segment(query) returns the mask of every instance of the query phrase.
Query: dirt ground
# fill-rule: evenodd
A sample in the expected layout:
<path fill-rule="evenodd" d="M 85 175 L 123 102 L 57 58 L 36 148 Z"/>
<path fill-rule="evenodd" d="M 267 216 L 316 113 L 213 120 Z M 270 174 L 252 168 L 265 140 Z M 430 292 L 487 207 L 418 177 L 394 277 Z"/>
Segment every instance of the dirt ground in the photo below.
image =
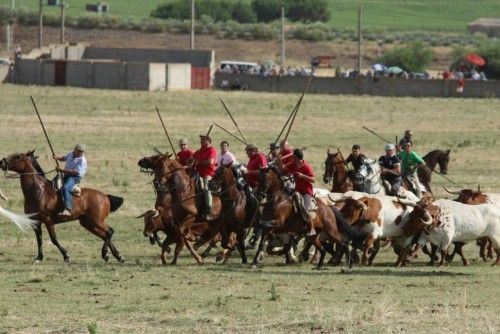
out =
<path fill-rule="evenodd" d="M 70 42 L 87 42 L 92 46 L 109 47 L 159 48 L 178 49 L 187 49 L 189 45 L 189 35 L 158 33 L 146 33 L 134 31 L 108 30 L 86 30 L 66 28 L 66 40 Z M 215 57 L 217 62 L 224 60 L 236 60 L 257 62 L 271 60 L 279 64 L 281 44 L 279 40 L 269 41 L 258 41 L 218 39 L 214 36 L 206 35 L 196 35 L 195 40 L 196 49 L 215 49 Z M 293 66 L 299 65 L 303 66 L 308 65 L 312 56 L 319 55 L 332 55 L 336 58 L 331 62 L 333 67 L 339 66 L 349 69 L 355 68 L 357 63 L 357 43 L 350 41 L 334 41 L 312 42 L 297 40 L 287 40 L 286 49 L 287 64 Z M 25 27 L 17 26 L 14 32 L 15 44 L 20 44 L 24 52 L 28 52 L 37 46 L 38 27 Z M 363 60 L 363 67 L 367 67 L 375 62 L 379 51 L 375 42 L 365 41 L 362 46 Z M 436 58 L 430 68 L 436 70 L 441 70 L 450 63 L 451 48 L 435 48 Z M 43 44 L 58 43 L 59 39 L 59 28 L 45 27 Z M 5 34 L 0 34 L 0 55 L 7 56 L 5 48 Z M 389 49 L 395 45 L 384 45 L 383 49 Z"/>

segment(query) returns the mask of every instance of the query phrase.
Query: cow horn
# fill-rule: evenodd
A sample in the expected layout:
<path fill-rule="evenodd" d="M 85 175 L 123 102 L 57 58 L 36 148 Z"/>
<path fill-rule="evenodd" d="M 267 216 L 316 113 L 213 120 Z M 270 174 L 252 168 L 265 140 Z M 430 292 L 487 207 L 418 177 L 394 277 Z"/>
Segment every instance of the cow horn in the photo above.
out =
<path fill-rule="evenodd" d="M 458 191 L 454 192 L 449 190 L 445 187 L 444 186 L 445 191 L 449 193 L 450 194 L 454 194 L 455 195 L 460 194 L 460 191 Z"/>
<path fill-rule="evenodd" d="M 327 195 L 328 197 L 332 202 L 339 203 L 345 202 L 346 198 L 347 197 L 345 197 L 338 199 L 334 199 L 332 198 L 330 193 Z"/>
<path fill-rule="evenodd" d="M 7 200 L 7 197 L 3 194 L 1 190 L 0 191 L 0 198 L 4 199 L 2 200 Z"/>
<path fill-rule="evenodd" d="M 481 192 L 480 185 L 478 183 L 478 192 Z"/>
<path fill-rule="evenodd" d="M 409 206 L 414 207 L 418 204 L 417 203 L 413 201 L 405 199 L 402 199 L 398 197 L 397 202 L 401 204 Z"/>
<path fill-rule="evenodd" d="M 426 212 L 424 214 L 424 218 L 422 219 L 422 223 L 424 223 L 426 225 L 431 225 L 432 221 L 432 218 L 430 214 Z"/>
<path fill-rule="evenodd" d="M 358 201 L 358 202 L 364 211 L 368 210 L 368 207 L 365 203 L 361 202 Z"/>
<path fill-rule="evenodd" d="M 134 218 L 138 219 L 144 217 L 149 211 L 149 210 L 136 217 Z"/>
<path fill-rule="evenodd" d="M 151 218 L 155 218 L 159 216 L 159 211 L 157 210 L 149 210 L 152 211 L 153 215 L 152 214 Z"/>

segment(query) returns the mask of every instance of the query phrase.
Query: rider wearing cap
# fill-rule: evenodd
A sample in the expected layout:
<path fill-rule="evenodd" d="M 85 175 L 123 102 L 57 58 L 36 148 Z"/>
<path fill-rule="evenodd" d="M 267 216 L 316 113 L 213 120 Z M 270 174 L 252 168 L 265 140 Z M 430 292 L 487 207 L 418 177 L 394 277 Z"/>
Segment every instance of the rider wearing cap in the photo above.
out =
<path fill-rule="evenodd" d="M 188 165 L 188 160 L 193 156 L 194 152 L 188 147 L 188 143 L 187 139 L 183 139 L 185 138 L 179 140 L 179 146 L 180 150 L 177 154 L 177 159 L 182 166 L 187 167 Z"/>
<path fill-rule="evenodd" d="M 212 206 L 212 195 L 209 189 L 208 184 L 209 180 L 215 175 L 216 167 L 217 151 L 211 144 L 211 138 L 206 135 L 199 135 L 200 139 L 200 148 L 195 152 L 191 163 L 193 168 L 198 174 L 200 178 L 200 186 L 204 196 L 206 206 L 205 209 L 204 216 L 206 220 L 210 220 L 210 214 Z"/>
<path fill-rule="evenodd" d="M 272 162 L 275 161 L 279 153 L 280 149 L 279 145 L 278 145 L 274 143 L 270 143 L 269 148 L 269 153 L 267 156 L 267 160 L 268 162 Z"/>
<path fill-rule="evenodd" d="M 413 134 L 413 133 L 411 130 L 407 129 L 406 131 L 405 129 L 404 135 L 399 142 L 398 146 L 397 147 L 397 152 L 401 152 L 403 149 L 406 142 L 413 142 L 412 138 Z"/>
<path fill-rule="evenodd" d="M 291 162 L 283 166 L 284 173 L 288 175 L 293 175 L 295 182 L 295 191 L 299 193 L 303 196 L 305 210 L 309 212 L 312 208 L 313 188 L 313 184 L 315 181 L 314 172 L 311 166 L 304 160 L 303 151 L 299 149 L 294 149 Z M 309 218 L 307 222 L 309 230 L 309 235 L 316 234 L 312 220 Z"/>
<path fill-rule="evenodd" d="M 395 149 L 395 145 L 389 143 L 384 146 L 386 154 L 380 157 L 378 161 L 381 167 L 381 176 L 384 183 L 388 183 L 387 187 L 391 194 L 398 195 L 402 184 L 401 169 L 401 162 L 400 158 L 396 154 Z"/>
<path fill-rule="evenodd" d="M 53 155 L 54 160 L 65 161 L 65 168 L 56 167 L 56 171 L 63 174 L 63 186 L 61 191 L 65 209 L 59 214 L 63 216 L 71 216 L 71 212 L 73 204 L 73 200 L 72 196 L 74 187 L 79 183 L 86 173 L 87 169 L 87 162 L 84 155 L 85 145 L 81 144 L 76 144 L 73 151 L 68 153 L 64 156 L 59 156 Z"/>

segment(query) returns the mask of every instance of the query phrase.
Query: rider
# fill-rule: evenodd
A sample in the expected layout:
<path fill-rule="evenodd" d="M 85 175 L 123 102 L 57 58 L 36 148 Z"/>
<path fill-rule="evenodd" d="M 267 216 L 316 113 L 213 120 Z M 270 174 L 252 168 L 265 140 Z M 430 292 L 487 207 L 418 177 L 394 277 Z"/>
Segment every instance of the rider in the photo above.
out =
<path fill-rule="evenodd" d="M 267 161 L 271 162 L 275 161 L 278 154 L 279 154 L 280 148 L 277 144 L 273 143 L 270 143 L 269 148 L 269 153 L 267 156 Z"/>
<path fill-rule="evenodd" d="M 385 154 L 380 157 L 378 161 L 381 167 L 381 176 L 383 181 L 389 183 L 388 190 L 394 195 L 398 196 L 402 184 L 401 169 L 401 162 L 400 158 L 396 154 L 395 149 L 395 145 L 389 143 L 385 145 Z"/>
<path fill-rule="evenodd" d="M 76 144 L 73 151 L 68 153 L 64 156 L 59 156 L 53 155 L 54 160 L 65 161 L 65 168 L 56 167 L 56 171 L 63 174 L 63 186 L 61 190 L 65 209 L 59 214 L 62 216 L 71 216 L 71 212 L 73 204 L 72 197 L 73 189 L 85 175 L 87 170 L 87 162 L 84 155 L 85 145 L 81 144 Z"/>
<path fill-rule="evenodd" d="M 184 139 L 184 138 L 179 140 L 179 146 L 180 150 L 177 154 L 177 159 L 181 165 L 185 167 L 185 169 L 188 165 L 188 160 L 193 156 L 194 152 L 188 147 L 188 143 L 187 139 Z"/>
<path fill-rule="evenodd" d="M 412 139 L 413 133 L 411 130 L 407 129 L 406 131 L 405 129 L 404 135 L 399 142 L 398 146 L 397 147 L 397 151 L 398 153 L 402 151 L 404 147 L 404 144 L 409 141 L 413 143 Z"/>
<path fill-rule="evenodd" d="M 363 164 L 366 157 L 362 152 L 361 154 L 361 149 L 360 145 L 356 144 L 352 146 L 352 152 L 344 162 L 346 166 L 350 163 L 351 163 L 353 167 L 356 173 Z"/>
<path fill-rule="evenodd" d="M 299 149 L 294 149 L 291 162 L 282 166 L 285 174 L 294 176 L 295 182 L 295 191 L 299 193 L 303 196 L 305 210 L 309 212 L 312 208 L 313 202 L 312 203 L 313 193 L 313 184 L 315 181 L 314 172 L 311 166 L 304 160 L 303 151 Z M 308 235 L 312 235 L 316 234 L 311 217 L 307 220 L 308 230 L 309 228 Z"/>
<path fill-rule="evenodd" d="M 252 144 L 248 144 L 245 149 L 247 155 L 249 159 L 248 164 L 247 162 L 246 170 L 244 170 L 245 178 L 249 186 L 255 191 L 258 185 L 259 177 L 259 168 L 267 168 L 267 160 L 264 154 L 258 151 L 258 148 Z"/>
<path fill-rule="evenodd" d="M 229 151 L 229 143 L 226 141 L 222 141 L 220 144 L 220 149 L 221 149 L 220 153 L 217 158 L 217 165 L 218 167 L 223 166 L 228 166 L 232 164 L 236 164 L 236 159 L 234 155 Z"/>
<path fill-rule="evenodd" d="M 419 199 L 421 196 L 422 188 L 423 188 L 416 174 L 416 166 L 425 164 L 424 160 L 417 154 L 412 151 L 412 141 L 406 141 L 403 147 L 403 151 L 399 152 L 398 156 L 401 160 L 402 164 L 402 177 L 408 179 L 410 183 L 415 185 L 415 194 Z"/>
<path fill-rule="evenodd" d="M 284 166 L 285 165 L 286 165 L 293 161 L 293 157 L 294 148 L 285 140 L 280 141 L 280 146 L 279 155 Z"/>
<path fill-rule="evenodd" d="M 200 178 L 200 184 L 202 192 L 203 192 L 206 206 L 205 207 L 204 217 L 206 220 L 210 220 L 210 215 L 212 204 L 212 195 L 209 189 L 208 184 L 209 180 L 215 175 L 216 167 L 215 165 L 217 156 L 217 151 L 211 144 L 211 138 L 206 135 L 199 135 L 200 139 L 200 148 L 194 154 L 191 162 L 192 166 L 198 174 Z"/>

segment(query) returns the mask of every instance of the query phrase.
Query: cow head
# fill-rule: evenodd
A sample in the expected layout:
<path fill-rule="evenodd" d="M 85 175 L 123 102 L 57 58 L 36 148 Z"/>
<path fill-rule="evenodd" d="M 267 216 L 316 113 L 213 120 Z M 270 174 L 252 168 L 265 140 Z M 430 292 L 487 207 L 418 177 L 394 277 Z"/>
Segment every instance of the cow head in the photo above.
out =
<path fill-rule="evenodd" d="M 427 233 L 433 228 L 439 224 L 440 208 L 436 205 L 424 203 L 419 203 L 414 206 L 413 211 L 410 212 L 406 219 L 406 223 L 401 226 L 404 235 L 409 236 L 415 235 L 421 232 L 425 232 Z"/>
<path fill-rule="evenodd" d="M 479 204 L 488 203 L 489 200 L 487 194 L 481 192 L 479 185 L 477 191 L 470 189 L 463 189 L 459 191 L 450 191 L 445 187 L 446 191 L 451 194 L 458 195 L 458 196 L 455 200 L 455 201 L 466 204 Z"/>
<path fill-rule="evenodd" d="M 146 237 L 151 237 L 153 233 L 157 232 L 158 231 L 161 220 L 160 212 L 157 210 L 149 210 L 135 218 L 144 218 L 144 224 L 143 235 Z"/>

